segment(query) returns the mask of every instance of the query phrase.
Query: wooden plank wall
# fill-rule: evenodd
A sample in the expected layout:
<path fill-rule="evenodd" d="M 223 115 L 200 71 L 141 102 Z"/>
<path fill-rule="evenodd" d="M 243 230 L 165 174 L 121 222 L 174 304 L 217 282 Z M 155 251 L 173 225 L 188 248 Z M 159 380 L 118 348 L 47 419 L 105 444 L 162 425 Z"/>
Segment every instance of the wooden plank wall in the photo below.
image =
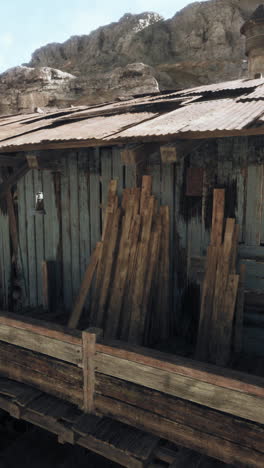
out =
<path fill-rule="evenodd" d="M 108 185 L 110 178 L 117 178 L 119 196 L 125 187 L 133 187 L 136 183 L 136 171 L 134 166 L 122 166 L 119 148 L 102 148 L 98 149 L 64 150 L 60 152 L 61 164 L 60 172 L 31 170 L 18 184 L 17 190 L 18 208 L 18 223 L 23 272 L 26 281 L 27 305 L 32 306 L 42 305 L 41 263 L 43 259 L 56 262 L 56 294 L 62 296 L 64 305 L 70 309 L 77 293 L 92 250 L 100 238 Z M 186 274 L 190 266 L 190 259 L 194 256 L 203 256 L 209 241 L 212 203 L 212 188 L 216 186 L 227 187 L 227 215 L 231 216 L 235 215 L 241 227 L 240 240 L 241 246 L 248 246 L 254 258 L 254 249 L 262 249 L 260 245 L 264 242 L 264 160 L 261 138 L 248 139 L 239 137 L 214 140 L 208 142 L 175 165 L 161 165 L 158 150 L 150 156 L 144 172 L 153 176 L 153 193 L 161 203 L 169 205 L 172 222 L 171 238 L 172 278 L 174 286 L 174 308 L 177 310 L 181 294 L 186 285 Z M 6 232 L 8 223 L 6 215 L 1 214 L 1 243 L 9 248 L 1 249 L 0 262 L 5 302 L 7 301 L 10 276 L 10 262 L 9 243 Z M 204 168 L 203 192 L 201 197 L 186 197 L 186 176 L 188 167 Z M 36 191 L 43 191 L 46 216 L 33 216 L 34 199 Z M 257 264 L 256 277 L 261 277 L 261 266 Z M 56 157 L 58 152 L 49 151 Z"/>
<path fill-rule="evenodd" d="M 32 170 L 18 183 L 17 191 L 18 197 L 18 225 L 24 275 L 26 280 L 27 298 L 27 305 L 34 307 L 43 304 L 42 292 L 41 263 L 43 259 L 57 263 L 57 289 L 61 290 L 63 304 L 70 309 L 77 294 L 92 251 L 100 238 L 110 178 L 118 179 L 118 195 L 122 194 L 123 188 L 136 186 L 136 169 L 132 166 L 123 166 L 121 161 L 120 152 L 117 148 L 104 148 L 99 149 L 72 150 L 60 152 L 61 164 L 61 170 L 55 174 L 47 170 L 42 171 Z M 151 161 L 145 171 L 153 175 L 153 185 L 154 193 L 163 204 L 168 204 L 173 217 L 174 191 L 174 168 L 168 167 L 162 169 L 158 153 L 153 156 L 154 165 Z M 46 215 L 34 215 L 35 193 L 43 190 Z"/>
<path fill-rule="evenodd" d="M 0 232 L 0 266 L 1 264 L 0 276 L 1 304 L 3 308 L 8 308 L 10 291 L 11 269 L 11 253 L 10 248 L 9 225 L 9 220 L 7 214 L 1 211 L 0 212 L 0 223 L 1 227 Z"/>

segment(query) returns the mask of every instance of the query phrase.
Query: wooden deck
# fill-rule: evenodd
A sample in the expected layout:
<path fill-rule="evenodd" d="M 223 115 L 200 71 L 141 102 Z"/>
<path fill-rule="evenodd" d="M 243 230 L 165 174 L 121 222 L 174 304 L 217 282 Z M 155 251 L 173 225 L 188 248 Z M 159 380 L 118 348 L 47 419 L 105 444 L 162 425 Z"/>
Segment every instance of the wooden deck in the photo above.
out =
<path fill-rule="evenodd" d="M 30 319 L 23 319 L 19 316 L 0 312 L 0 406 L 15 417 L 20 417 L 57 434 L 61 442 L 77 443 L 100 453 L 104 444 L 98 443 L 101 427 L 109 428 L 109 433 L 121 434 L 131 431 L 131 441 L 141 438 L 147 441 L 144 447 L 149 447 L 145 460 L 127 446 L 122 457 L 118 450 L 127 443 L 117 435 L 117 449 L 105 456 L 125 466 L 144 466 L 148 463 L 159 440 L 164 439 L 226 462 L 239 466 L 264 467 L 264 379 L 238 372 L 119 342 L 96 341 L 96 335 L 90 331 L 80 332 Z"/>

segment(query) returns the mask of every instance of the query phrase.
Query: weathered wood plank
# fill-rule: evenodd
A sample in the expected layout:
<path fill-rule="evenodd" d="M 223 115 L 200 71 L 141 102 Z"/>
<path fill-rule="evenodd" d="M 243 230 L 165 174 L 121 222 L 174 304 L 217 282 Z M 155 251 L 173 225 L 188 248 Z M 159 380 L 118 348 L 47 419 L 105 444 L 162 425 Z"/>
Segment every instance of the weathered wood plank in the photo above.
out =
<path fill-rule="evenodd" d="M 95 358 L 96 371 L 102 373 L 141 385 L 156 390 L 200 404 L 256 422 L 264 424 L 264 414 L 263 399 L 255 396 L 245 395 L 240 392 L 235 392 L 232 390 L 226 389 L 202 382 L 198 383 L 191 378 L 180 376 L 176 374 L 170 374 L 168 379 L 168 373 L 162 369 L 152 368 L 147 366 L 104 354 L 99 354 Z"/>
<path fill-rule="evenodd" d="M 102 202 L 102 226 L 104 226 L 104 222 L 107 205 L 109 183 L 112 178 L 112 161 L 111 152 L 110 150 L 106 148 L 102 148 L 101 153 L 101 181 L 102 199 L 101 204 Z"/>
<path fill-rule="evenodd" d="M 89 261 L 91 252 L 90 237 L 90 222 L 89 181 L 89 156 L 88 151 L 79 151 L 78 154 L 79 185 L 79 208 L 80 230 L 80 269 L 81 279 L 84 275 Z"/>
<path fill-rule="evenodd" d="M 29 293 L 28 289 L 29 285 L 28 269 L 27 240 L 27 230 L 26 225 L 27 221 L 26 214 L 26 210 L 25 187 L 25 178 L 22 178 L 17 185 L 18 209 L 18 221 L 19 241 L 19 245 L 21 266 L 21 270 L 25 284 L 25 290 L 26 294 L 25 301 L 25 305 L 29 305 Z"/>
<path fill-rule="evenodd" d="M 37 266 L 36 243 L 35 218 L 33 212 L 35 208 L 35 191 L 33 175 L 32 169 L 25 177 L 25 191 L 26 213 L 26 218 L 27 240 L 28 245 L 27 249 L 28 255 L 28 262 L 29 284 L 29 302 L 30 306 L 37 306 Z"/>
<path fill-rule="evenodd" d="M 1 230 L 1 267 L 2 283 L 3 301 L 3 305 L 8 308 L 9 302 L 10 287 L 11 275 L 11 255 L 10 242 L 9 223 L 9 219 L 7 215 L 3 213 L 0 214 Z"/>
<path fill-rule="evenodd" d="M 100 160 L 99 149 L 91 149 L 89 156 L 90 182 L 90 194 L 89 198 L 90 202 L 90 221 L 91 243 L 91 252 L 95 247 L 97 242 L 100 241 L 101 235 L 101 211 L 100 188 L 100 175 L 99 170 Z"/>
<path fill-rule="evenodd" d="M 142 364 L 195 379 L 199 381 L 206 382 L 217 386 L 244 393 L 248 393 L 254 395 L 264 398 L 264 379 L 259 377 L 220 367 L 210 364 L 198 362 L 198 361 L 173 355 L 134 345 L 118 341 L 113 341 L 106 344 L 96 343 L 96 349 L 98 353 L 108 354 L 122 359 Z"/>
<path fill-rule="evenodd" d="M 70 343 L 74 344 L 81 345 L 81 332 L 67 328 L 57 324 L 38 320 L 30 317 L 25 317 L 18 314 L 10 313 L 4 311 L 0 311 L 0 325 L 6 325 L 10 327 L 17 328 L 23 330 L 27 330 L 40 335 L 45 336 Z"/>
<path fill-rule="evenodd" d="M 237 299 L 235 315 L 234 336 L 234 350 L 236 353 L 240 353 L 242 349 L 243 327 L 244 314 L 245 284 L 245 280 L 246 268 L 244 264 L 240 265 L 239 276 L 238 292 Z"/>
<path fill-rule="evenodd" d="M 121 197 L 124 186 L 124 167 L 121 160 L 120 150 L 118 148 L 114 147 L 112 149 L 112 175 L 113 179 L 117 180 L 117 193 L 119 197 Z"/>
<path fill-rule="evenodd" d="M 78 189 L 79 181 L 79 176 L 77 162 L 77 152 L 71 152 L 69 156 L 69 179 L 70 201 L 70 226 L 71 248 L 71 266 L 72 286 L 72 290 L 73 300 L 77 297 L 81 281 L 80 272 L 80 231 L 79 208 L 79 193 Z"/>
<path fill-rule="evenodd" d="M 43 291 L 42 284 L 43 286 L 42 277 L 42 263 L 45 257 L 44 250 L 44 221 L 43 219 L 44 215 L 40 214 L 35 214 L 35 225 L 36 247 L 36 259 L 37 281 L 37 285 L 38 305 L 42 305 L 44 297 L 43 296 Z M 43 192 L 42 173 L 37 170 L 33 170 L 34 187 L 35 191 L 34 196 L 38 192 Z M 45 199 L 44 201 L 44 207 L 45 205 Z"/>
<path fill-rule="evenodd" d="M 260 245 L 261 234 L 262 210 L 263 201 L 262 198 L 264 178 L 263 171 L 264 166 L 262 164 L 261 166 L 257 165 L 256 166 L 250 165 L 248 168 L 246 210 L 245 237 L 245 241 L 247 245 Z"/>
<path fill-rule="evenodd" d="M 65 157 L 62 162 L 63 162 L 63 169 L 61 181 L 61 200 L 62 234 L 62 255 L 63 277 L 63 294 L 64 304 L 68 310 L 71 308 L 73 296 L 72 273 L 72 258 L 71 251 L 72 247 L 71 240 L 70 213 L 70 197 L 69 174 L 69 163 L 67 158 Z"/>
<path fill-rule="evenodd" d="M 225 190 L 223 189 L 214 189 L 213 206 L 212 226 L 211 237 L 211 245 L 221 245 L 222 241 L 223 231 L 224 211 L 225 199 Z"/>
<path fill-rule="evenodd" d="M 92 282 L 98 263 L 101 253 L 102 247 L 102 243 L 97 243 L 96 249 L 94 251 L 91 257 L 89 265 L 87 267 L 81 286 L 78 297 L 77 298 L 71 315 L 68 324 L 68 328 L 76 328 L 78 324 L 84 304 L 92 284 Z"/>
<path fill-rule="evenodd" d="M 28 349 L 60 359 L 64 361 L 73 363 L 80 364 L 81 360 L 81 347 L 75 344 L 60 341 L 56 339 L 40 335 L 29 331 L 16 328 L 1 324 L 0 329 L 0 340 Z"/>

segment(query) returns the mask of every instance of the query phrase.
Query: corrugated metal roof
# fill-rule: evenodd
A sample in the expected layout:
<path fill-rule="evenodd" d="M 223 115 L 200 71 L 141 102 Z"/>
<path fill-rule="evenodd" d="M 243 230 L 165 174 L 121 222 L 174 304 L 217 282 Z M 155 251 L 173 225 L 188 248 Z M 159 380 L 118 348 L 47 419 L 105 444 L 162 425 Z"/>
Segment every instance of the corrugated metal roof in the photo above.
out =
<path fill-rule="evenodd" d="M 102 116 L 75 122 L 66 123 L 58 127 L 41 129 L 34 132 L 6 140 L 1 142 L 0 147 L 2 149 L 20 146 L 38 144 L 46 142 L 58 142 L 76 140 L 102 140 L 106 137 L 119 133 L 128 127 L 139 124 L 156 116 L 158 114 L 150 113 L 142 113 L 138 114 L 135 113 L 131 114 L 124 114 L 107 117 Z"/>
<path fill-rule="evenodd" d="M 48 143 L 69 142 L 110 142 L 157 137 L 175 136 L 182 134 L 216 132 L 219 137 L 219 132 L 237 131 L 255 127 L 259 134 L 263 123 L 264 107 L 264 78 L 256 80 L 239 80 L 172 92 L 134 98 L 130 100 L 87 107 L 61 109 L 56 112 L 41 114 L 26 114 L 0 118 L 0 151 L 16 151 L 25 147 L 44 146 Z M 228 94 L 228 98 L 221 93 L 227 90 L 237 92 Z M 241 89 L 241 96 L 237 94 Z"/>
<path fill-rule="evenodd" d="M 247 94 L 242 95 L 238 100 L 251 100 L 264 99 L 264 85 L 260 85 L 262 86 L 259 86 L 253 91 Z"/>
<path fill-rule="evenodd" d="M 189 95 L 193 94 L 212 93 L 235 90 L 253 88 L 264 84 L 264 77 L 259 79 L 247 79 L 235 80 L 208 85 L 187 89 L 183 91 L 178 92 L 178 94 Z"/>
<path fill-rule="evenodd" d="M 245 103 L 241 102 L 237 102 L 231 99 L 225 99 L 223 100 L 213 101 L 189 104 L 190 105 L 158 117 L 148 122 L 143 123 L 133 128 L 126 130 L 115 136 L 116 139 L 121 138 L 133 138 L 137 137 L 175 135 L 186 132 L 212 132 L 218 130 L 239 130 L 245 128 L 264 113 L 264 102 L 260 101 L 256 101 Z"/>

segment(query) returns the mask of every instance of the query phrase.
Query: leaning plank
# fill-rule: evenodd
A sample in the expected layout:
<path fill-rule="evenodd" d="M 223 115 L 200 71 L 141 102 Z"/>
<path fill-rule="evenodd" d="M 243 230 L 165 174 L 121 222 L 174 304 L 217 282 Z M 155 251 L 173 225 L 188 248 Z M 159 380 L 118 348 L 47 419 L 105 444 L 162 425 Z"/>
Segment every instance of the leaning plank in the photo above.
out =
<path fill-rule="evenodd" d="M 154 196 L 148 196 L 148 185 L 146 185 L 146 191 L 143 183 L 141 199 L 142 221 L 142 229 L 141 238 L 139 243 L 135 277 L 134 290 L 132 296 L 132 306 L 129 331 L 129 342 L 142 343 L 141 323 L 142 311 L 142 305 L 144 297 L 144 292 L 146 276 L 148 265 L 146 261 L 148 257 L 150 245 L 151 232 L 154 210 Z"/>
<path fill-rule="evenodd" d="M 156 390 L 203 405 L 250 420 L 255 422 L 264 423 L 264 412 L 263 399 L 259 397 L 234 391 L 203 382 L 200 382 L 192 378 L 170 373 L 164 370 L 151 367 L 104 354 L 100 354 L 95 356 L 95 363 L 97 372 L 114 377 L 120 377 L 124 380 Z"/>
<path fill-rule="evenodd" d="M 116 265 L 108 310 L 105 335 L 113 338 L 117 337 L 123 301 L 124 292 L 126 284 L 128 271 L 129 257 L 131 245 L 130 231 L 133 220 L 134 204 L 137 204 L 137 195 L 131 190 L 129 198 L 123 197 L 122 205 L 125 210 L 125 214 L 123 218 L 120 241 L 117 258 Z M 125 193 L 126 196 L 128 188 Z"/>
<path fill-rule="evenodd" d="M 85 275 L 83 279 L 78 297 L 76 301 L 68 323 L 68 328 L 77 328 L 78 324 L 85 301 L 89 292 L 99 259 L 101 254 L 102 244 L 101 242 L 98 242 L 89 262 L 89 264 L 86 270 Z"/>
<path fill-rule="evenodd" d="M 128 263 L 128 267 L 126 289 L 124 293 L 123 310 L 123 319 L 121 325 L 121 331 L 120 335 L 123 340 L 127 340 L 128 338 L 129 329 L 132 310 L 132 301 L 134 286 L 135 276 L 137 273 L 137 263 L 140 231 L 142 222 L 142 218 L 138 213 L 134 219 L 130 234 L 130 239 L 131 245 L 129 258 Z"/>
<path fill-rule="evenodd" d="M 110 354 L 108 355 L 118 357 L 121 359 L 131 361 L 139 364 L 143 364 L 155 368 L 165 370 L 169 372 L 192 378 L 196 380 L 208 383 L 239 392 L 251 394 L 264 398 L 264 379 L 262 378 L 229 369 L 225 369 L 212 364 L 203 363 L 190 359 L 173 355 L 150 349 L 118 341 L 112 341 L 107 344 L 96 343 L 96 349 L 97 353 Z"/>
<path fill-rule="evenodd" d="M 211 241 L 211 245 L 218 246 L 216 245 L 221 245 L 222 241 L 223 228 L 224 216 L 225 194 L 225 190 L 223 189 L 214 189 L 213 200 L 213 211 L 212 222 Z"/>
<path fill-rule="evenodd" d="M 149 308 L 151 304 L 153 292 L 153 286 L 152 284 L 155 277 L 156 268 L 157 268 L 160 250 L 161 231 L 162 229 L 160 216 L 156 221 L 156 225 L 155 225 L 151 234 L 150 242 L 150 246 L 148 268 L 148 272 L 146 277 L 146 281 L 144 295 L 143 300 L 141 320 L 139 333 L 141 342 L 143 341 L 144 331 L 147 336 L 146 325 L 148 316 Z M 146 340 L 147 343 L 149 341 L 149 337 Z M 161 314 L 164 319 L 165 315 Z M 159 309 L 161 313 L 162 309 Z"/>
<path fill-rule="evenodd" d="M 195 450 L 228 463 L 233 463 L 239 466 L 248 466 L 256 468 L 262 468 L 264 461 L 264 454 L 219 438 L 211 434 L 199 431 L 185 425 L 167 419 L 163 417 L 116 400 L 99 395 L 96 395 L 96 408 L 102 413 L 121 421 L 152 433 L 156 435 L 188 448 Z"/>
<path fill-rule="evenodd" d="M 209 353 L 211 362 L 217 362 L 217 351 L 219 335 L 219 324 L 225 311 L 224 312 L 225 296 L 229 278 L 230 266 L 232 255 L 232 250 L 234 247 L 235 220 L 229 217 L 226 222 L 224 241 L 221 247 L 219 247 L 219 259 L 216 272 L 214 298 L 211 322 L 211 333 L 209 339 Z M 232 328 L 232 323 L 230 325 Z"/>
<path fill-rule="evenodd" d="M 81 357 L 82 351 L 81 346 L 52 338 L 35 333 L 30 331 L 17 328 L 8 325 L 0 324 L 0 340 L 15 345 L 50 356 L 60 359 L 67 362 L 73 363 L 77 365 L 81 363 L 82 355 Z"/>
<path fill-rule="evenodd" d="M 231 344 L 233 328 L 233 324 L 237 292 L 239 279 L 239 275 L 234 275 L 229 275 L 225 298 L 224 302 L 224 306 L 222 316 L 219 321 L 216 354 L 216 358 L 215 362 L 219 365 L 227 365 L 229 362 L 231 350 Z"/>
<path fill-rule="evenodd" d="M 115 254 L 117 246 L 119 233 L 119 226 L 121 218 L 121 211 L 119 207 L 112 216 L 112 222 L 110 225 L 108 224 L 110 230 L 109 235 L 105 239 L 103 243 L 102 254 L 102 258 L 101 258 L 103 273 L 102 282 L 100 286 L 100 291 L 98 305 L 96 324 L 98 327 L 102 327 L 103 323 L 104 323 L 106 303 L 108 299 L 114 264 L 115 258 Z M 108 226 L 106 232 L 108 234 Z"/>
<path fill-rule="evenodd" d="M 206 265 L 206 270 L 203 285 L 202 296 L 200 310 L 199 328 L 198 332 L 196 348 L 196 358 L 202 360 L 206 360 L 208 355 L 208 333 L 210 333 L 210 329 L 212 312 L 214 296 L 216 273 L 219 251 L 219 247 L 217 246 L 210 245 L 207 250 Z"/>

